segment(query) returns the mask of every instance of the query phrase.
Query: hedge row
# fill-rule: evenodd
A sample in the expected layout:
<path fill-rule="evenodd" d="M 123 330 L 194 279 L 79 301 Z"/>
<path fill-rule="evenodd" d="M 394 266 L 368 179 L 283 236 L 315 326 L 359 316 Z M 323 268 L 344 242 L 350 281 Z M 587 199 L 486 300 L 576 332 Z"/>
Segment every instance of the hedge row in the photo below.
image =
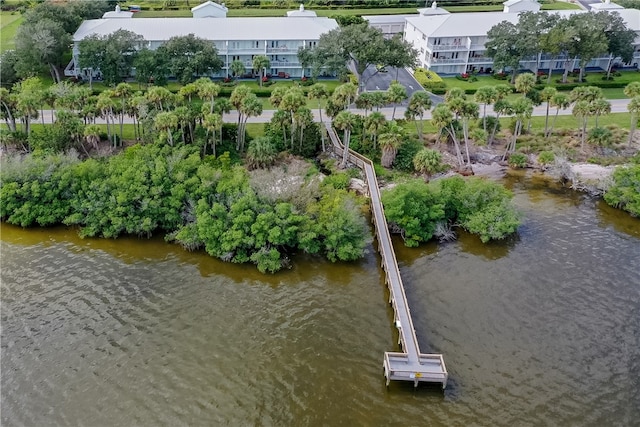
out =
<path fill-rule="evenodd" d="M 610 88 L 622 88 L 626 87 L 628 83 L 622 82 L 608 82 L 604 81 L 602 82 L 576 83 L 572 83 L 560 84 L 554 87 L 559 91 L 570 91 L 577 87 L 582 86 L 595 86 L 603 89 Z M 428 89 L 434 94 L 439 95 L 444 95 L 448 89 L 445 87 L 437 87 L 432 89 Z M 477 88 L 468 88 L 464 90 L 465 94 L 470 95 L 476 94 Z M 541 90 L 548 86 L 548 85 L 539 84 L 534 86 L 536 90 Z M 515 87 L 513 87 L 513 91 L 515 92 Z"/>
<path fill-rule="evenodd" d="M 423 68 L 417 68 L 414 72 L 414 76 L 420 85 L 424 88 L 432 91 L 446 88 L 446 84 L 438 74 L 430 70 L 427 70 Z"/>

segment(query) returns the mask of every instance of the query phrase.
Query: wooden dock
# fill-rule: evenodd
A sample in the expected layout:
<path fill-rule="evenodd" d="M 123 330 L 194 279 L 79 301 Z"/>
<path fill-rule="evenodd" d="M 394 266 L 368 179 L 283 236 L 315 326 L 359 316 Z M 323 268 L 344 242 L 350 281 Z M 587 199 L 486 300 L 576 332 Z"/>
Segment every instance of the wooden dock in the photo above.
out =
<path fill-rule="evenodd" d="M 389 301 L 394 310 L 394 321 L 399 334 L 399 343 L 404 352 L 385 352 L 384 356 L 383 365 L 387 386 L 391 380 L 412 381 L 416 387 L 420 382 L 441 383 L 444 390 L 447 383 L 448 375 L 442 354 L 424 354 L 420 351 L 396 258 L 382 205 L 376 176 L 373 164 L 369 159 L 349 149 L 349 161 L 363 170 L 365 175 L 371 203 L 372 217 L 378 242 L 378 247 L 382 260 L 382 266 L 385 272 L 385 280 L 389 290 Z M 342 155 L 344 151 L 344 147 L 330 124 L 325 122 L 326 128 L 335 152 Z"/>

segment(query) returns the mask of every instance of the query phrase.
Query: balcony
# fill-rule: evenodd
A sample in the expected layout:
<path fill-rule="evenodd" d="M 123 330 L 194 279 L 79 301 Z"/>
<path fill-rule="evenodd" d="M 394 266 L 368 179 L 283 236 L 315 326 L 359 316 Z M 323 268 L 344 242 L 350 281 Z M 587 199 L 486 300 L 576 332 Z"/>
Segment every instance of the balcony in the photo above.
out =
<path fill-rule="evenodd" d="M 282 61 L 271 61 L 270 64 L 271 68 L 280 67 L 299 67 L 302 65 L 298 62 Z"/>
<path fill-rule="evenodd" d="M 427 48 L 431 50 L 432 52 L 439 51 L 454 51 L 469 50 L 469 47 L 465 44 L 446 44 L 434 45 L 429 43 L 428 45 L 427 43 Z"/>
<path fill-rule="evenodd" d="M 430 63 L 434 65 L 449 64 L 462 64 L 466 63 L 465 58 L 431 58 Z"/>
<path fill-rule="evenodd" d="M 264 46 L 258 48 L 252 47 L 240 47 L 234 48 L 236 47 L 229 46 L 228 51 L 227 49 L 226 53 L 233 54 L 264 54 L 265 50 Z"/>
<path fill-rule="evenodd" d="M 281 46 L 277 47 L 267 47 L 266 50 L 267 53 L 297 53 L 300 46 Z"/>
<path fill-rule="evenodd" d="M 470 63 L 491 63 L 493 62 L 492 58 L 486 57 L 470 57 L 468 61 Z"/>

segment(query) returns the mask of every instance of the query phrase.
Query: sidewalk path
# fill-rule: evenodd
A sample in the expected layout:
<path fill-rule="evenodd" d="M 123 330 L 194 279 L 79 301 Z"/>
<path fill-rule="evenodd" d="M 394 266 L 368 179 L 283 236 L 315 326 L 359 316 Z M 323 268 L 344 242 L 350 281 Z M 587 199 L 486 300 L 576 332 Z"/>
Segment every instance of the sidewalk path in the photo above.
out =
<path fill-rule="evenodd" d="M 615 99 L 611 101 L 611 113 L 626 113 L 630 99 Z M 261 116 L 249 118 L 248 123 L 268 123 L 272 118 L 276 110 L 265 110 Z M 233 123 L 237 122 L 238 116 L 236 112 L 232 112 L 223 116 L 224 123 Z M 546 111 L 546 105 L 534 107 L 533 116 L 544 116 Z M 396 107 L 395 119 L 403 119 L 406 108 L 405 105 Z M 44 123 L 52 123 L 53 110 L 44 110 Z M 393 110 L 392 106 L 379 109 L 383 113 L 387 119 L 391 119 Z M 571 115 L 571 108 L 559 111 L 559 115 Z M 316 121 L 320 121 L 317 109 L 312 109 Z M 125 124 L 132 124 L 133 120 L 131 117 L 125 116 Z M 487 115 L 494 115 L 493 110 L 490 105 L 487 109 Z M 364 110 L 352 109 L 352 113 L 364 114 Z M 426 112 L 423 119 L 431 119 L 431 112 Z M 96 124 L 105 124 L 104 119 L 97 118 Z M 555 108 L 550 108 L 550 115 L 555 115 Z M 33 121 L 34 124 L 43 122 L 39 118 Z M 326 113 L 322 116 L 326 119 Z"/>

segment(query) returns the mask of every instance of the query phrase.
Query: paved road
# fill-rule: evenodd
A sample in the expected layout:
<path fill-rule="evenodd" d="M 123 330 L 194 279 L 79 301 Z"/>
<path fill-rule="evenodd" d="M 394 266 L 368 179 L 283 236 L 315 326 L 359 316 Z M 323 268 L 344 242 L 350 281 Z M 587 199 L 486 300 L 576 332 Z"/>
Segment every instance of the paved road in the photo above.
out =
<path fill-rule="evenodd" d="M 614 100 L 610 100 L 612 106 L 611 113 L 622 113 L 627 112 L 627 106 L 630 100 L 628 99 L 618 99 Z M 273 116 L 275 110 L 265 110 L 261 116 L 257 117 L 253 117 L 248 120 L 249 123 L 268 123 Z M 236 122 L 238 117 L 237 113 L 234 112 L 224 115 L 224 121 L 228 123 Z M 533 116 L 544 116 L 546 109 L 545 104 L 534 108 Z M 53 110 L 44 110 L 44 118 L 45 123 L 52 123 Z M 405 109 L 407 109 L 403 106 L 399 106 L 396 110 L 395 119 L 403 118 Z M 386 107 L 379 110 L 389 119 L 391 120 L 393 108 Z M 559 111 L 559 115 L 571 115 L 571 109 Z M 131 117 L 125 117 L 125 123 L 130 124 L 134 122 Z M 355 113 L 363 114 L 363 110 L 354 109 L 350 110 Z M 487 114 L 494 114 L 490 105 L 487 109 Z M 313 112 L 316 120 L 320 119 L 315 108 Z M 425 114 L 425 119 L 431 119 L 430 111 Z M 96 123 L 101 124 L 105 123 L 103 119 L 98 119 Z M 550 114 L 555 114 L 555 109 L 552 109 Z M 40 118 L 33 123 L 41 123 Z M 322 116 L 326 119 L 326 114 Z"/>
<path fill-rule="evenodd" d="M 365 87 L 366 91 L 387 90 L 392 81 L 397 79 L 406 89 L 409 99 L 414 92 L 423 90 L 419 83 L 415 79 L 411 73 L 405 68 L 386 67 L 385 72 L 376 71 L 376 66 L 369 66 L 363 74 L 363 79 L 366 83 Z M 431 94 L 433 104 L 436 105 L 443 101 L 442 97 Z"/>

